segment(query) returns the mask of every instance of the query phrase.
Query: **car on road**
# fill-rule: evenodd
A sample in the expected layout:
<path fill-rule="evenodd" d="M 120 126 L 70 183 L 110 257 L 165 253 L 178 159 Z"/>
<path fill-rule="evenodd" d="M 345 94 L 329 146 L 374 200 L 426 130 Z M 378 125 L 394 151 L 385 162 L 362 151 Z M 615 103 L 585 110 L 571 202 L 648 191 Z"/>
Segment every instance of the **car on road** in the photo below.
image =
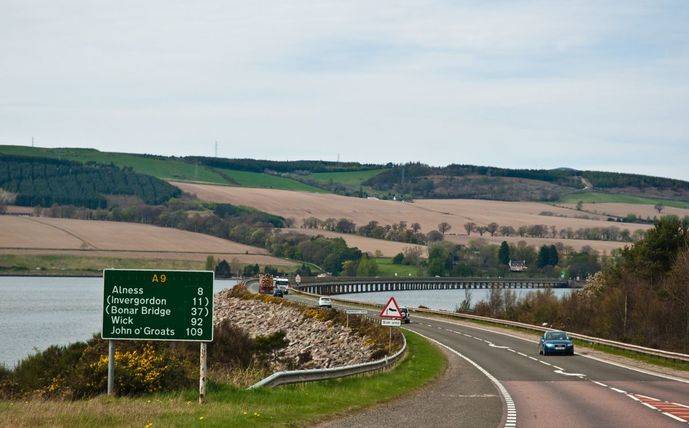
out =
<path fill-rule="evenodd" d="M 401 307 L 400 309 L 401 321 L 406 324 L 411 322 L 410 320 L 409 311 L 407 307 Z"/>
<path fill-rule="evenodd" d="M 276 297 L 284 297 L 284 293 L 281 289 L 277 288 L 275 288 L 273 292 L 273 296 Z"/>
<path fill-rule="evenodd" d="M 289 278 L 276 277 L 275 276 L 274 281 L 276 288 L 280 289 L 285 295 L 289 294 Z"/>
<path fill-rule="evenodd" d="M 574 347 L 572 339 L 563 331 L 555 330 L 557 331 L 548 331 L 543 334 L 539 341 L 539 354 L 544 355 L 559 354 L 570 355 L 574 355 Z"/>
<path fill-rule="evenodd" d="M 318 306 L 322 308 L 332 308 L 332 300 L 328 297 L 320 297 L 318 301 Z"/>

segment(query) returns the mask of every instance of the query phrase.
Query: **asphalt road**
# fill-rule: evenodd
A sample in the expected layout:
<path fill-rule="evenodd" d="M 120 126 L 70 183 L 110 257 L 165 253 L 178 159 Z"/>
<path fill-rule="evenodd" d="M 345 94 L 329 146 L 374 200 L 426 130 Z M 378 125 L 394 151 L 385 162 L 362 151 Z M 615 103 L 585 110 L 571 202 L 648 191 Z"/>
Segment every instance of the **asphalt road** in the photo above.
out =
<path fill-rule="evenodd" d="M 665 378 L 661 375 L 653 375 L 579 355 L 571 356 L 539 356 L 535 342 L 486 329 L 481 326 L 472 327 L 451 322 L 413 316 L 408 328 L 433 340 L 467 362 L 493 383 L 493 393 L 501 397 L 501 424 L 512 426 L 512 422 L 521 427 L 564 426 L 589 427 L 649 427 L 686 426 L 689 419 L 689 382 Z M 414 401 L 416 413 L 438 411 L 425 400 Z M 289 298 L 313 304 L 314 300 L 290 294 Z M 456 394 L 467 395 L 465 385 L 458 384 Z M 485 420 L 495 420 L 491 413 L 477 408 L 476 413 L 486 413 Z M 457 419 L 455 426 L 474 426 Z M 515 404 L 512 410 L 510 399 Z M 370 312 L 373 317 L 379 314 Z"/>

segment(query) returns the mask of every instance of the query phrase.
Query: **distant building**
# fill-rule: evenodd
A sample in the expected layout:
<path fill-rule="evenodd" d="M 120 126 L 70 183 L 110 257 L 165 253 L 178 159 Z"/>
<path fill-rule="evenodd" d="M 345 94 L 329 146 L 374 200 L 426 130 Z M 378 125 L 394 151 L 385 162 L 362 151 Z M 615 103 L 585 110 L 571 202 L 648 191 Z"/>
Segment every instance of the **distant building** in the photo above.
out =
<path fill-rule="evenodd" d="M 515 272 L 522 272 L 527 270 L 527 266 L 525 260 L 511 260 L 510 259 L 509 264 L 510 271 Z"/>

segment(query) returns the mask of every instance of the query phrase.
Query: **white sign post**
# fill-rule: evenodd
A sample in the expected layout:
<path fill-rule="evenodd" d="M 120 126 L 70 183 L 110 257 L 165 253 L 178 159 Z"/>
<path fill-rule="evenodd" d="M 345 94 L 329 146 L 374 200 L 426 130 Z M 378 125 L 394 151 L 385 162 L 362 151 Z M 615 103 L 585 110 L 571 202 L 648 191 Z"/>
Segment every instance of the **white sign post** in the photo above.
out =
<path fill-rule="evenodd" d="M 400 326 L 402 317 L 401 311 L 394 297 L 391 297 L 381 311 L 380 316 L 382 318 L 381 325 L 385 326 L 389 326 L 389 341 L 388 352 L 391 352 L 392 348 L 391 349 L 392 326 Z"/>

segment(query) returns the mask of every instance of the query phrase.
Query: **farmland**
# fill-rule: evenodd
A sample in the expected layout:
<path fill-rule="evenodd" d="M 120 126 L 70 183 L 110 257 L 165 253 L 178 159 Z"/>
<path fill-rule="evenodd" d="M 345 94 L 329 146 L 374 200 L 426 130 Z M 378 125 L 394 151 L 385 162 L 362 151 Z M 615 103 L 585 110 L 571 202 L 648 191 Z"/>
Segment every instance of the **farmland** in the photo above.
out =
<path fill-rule="evenodd" d="M 145 259 L 144 264 L 159 259 L 172 261 L 177 260 L 198 263 L 203 261 L 208 255 L 229 260 L 235 258 L 242 264 L 254 263 L 287 266 L 294 265 L 291 261 L 269 256 L 266 250 L 202 234 L 173 229 L 133 223 L 47 218 L 0 216 L 0 254 L 28 257 L 50 256 L 87 257 L 125 259 Z M 86 262 L 70 259 L 68 265 L 77 266 Z M 41 262 L 47 265 L 54 262 L 45 257 Z M 88 266 L 100 266 L 91 259 Z M 107 260 L 100 260 L 108 266 Z M 21 262 L 26 264 L 26 258 Z"/>
<path fill-rule="evenodd" d="M 689 208 L 679 208 L 672 206 L 664 206 L 660 215 L 653 205 L 647 204 L 621 203 L 583 203 L 582 210 L 586 212 L 595 213 L 612 216 L 624 217 L 631 214 L 641 218 L 653 218 L 662 215 L 674 215 L 681 218 L 689 215 Z M 574 208 L 577 204 L 566 204 L 565 207 Z"/>
<path fill-rule="evenodd" d="M 371 238 L 353 234 L 347 234 L 322 230 L 308 229 L 289 229 L 295 232 L 313 236 L 320 235 L 329 238 L 343 238 L 349 247 L 356 247 L 365 252 L 375 255 L 378 250 L 384 257 L 392 257 L 401 252 L 406 248 L 417 245 L 406 243 Z"/>
<path fill-rule="evenodd" d="M 196 194 L 200 199 L 248 206 L 296 220 L 296 225 L 300 225 L 303 219 L 312 216 L 322 219 L 343 217 L 351 219 L 358 225 L 363 225 L 374 219 L 381 224 L 391 224 L 401 221 L 420 223 L 424 232 L 435 229 L 440 222 L 448 222 L 451 226 L 450 234 L 466 236 L 462 225 L 468 222 L 485 225 L 491 222 L 514 226 L 541 224 L 561 228 L 584 228 L 617 226 L 631 230 L 648 229 L 650 225 L 627 223 L 610 223 L 606 216 L 582 213 L 573 209 L 558 207 L 536 202 L 509 202 L 478 200 L 420 199 L 412 203 L 346 197 L 332 194 L 320 194 L 263 189 L 250 190 L 241 188 L 180 183 L 176 183 L 181 189 Z M 612 248 L 620 248 L 623 244 L 613 242 L 568 240 L 557 240 L 573 246 L 589 245 L 608 252 Z"/>
<path fill-rule="evenodd" d="M 334 172 L 314 173 L 308 176 L 308 178 L 325 183 L 334 182 L 356 187 L 361 186 L 363 182 L 383 172 L 386 169 L 374 169 L 370 170 L 355 171 L 339 172 Z"/>
<path fill-rule="evenodd" d="M 663 199 L 620 194 L 615 194 L 596 192 L 579 192 L 566 195 L 561 200 L 562 203 L 571 204 L 575 204 L 580 201 L 584 203 L 612 203 L 636 205 L 650 205 L 661 204 L 670 207 L 682 208 L 689 209 L 689 202 L 684 201 Z"/>

